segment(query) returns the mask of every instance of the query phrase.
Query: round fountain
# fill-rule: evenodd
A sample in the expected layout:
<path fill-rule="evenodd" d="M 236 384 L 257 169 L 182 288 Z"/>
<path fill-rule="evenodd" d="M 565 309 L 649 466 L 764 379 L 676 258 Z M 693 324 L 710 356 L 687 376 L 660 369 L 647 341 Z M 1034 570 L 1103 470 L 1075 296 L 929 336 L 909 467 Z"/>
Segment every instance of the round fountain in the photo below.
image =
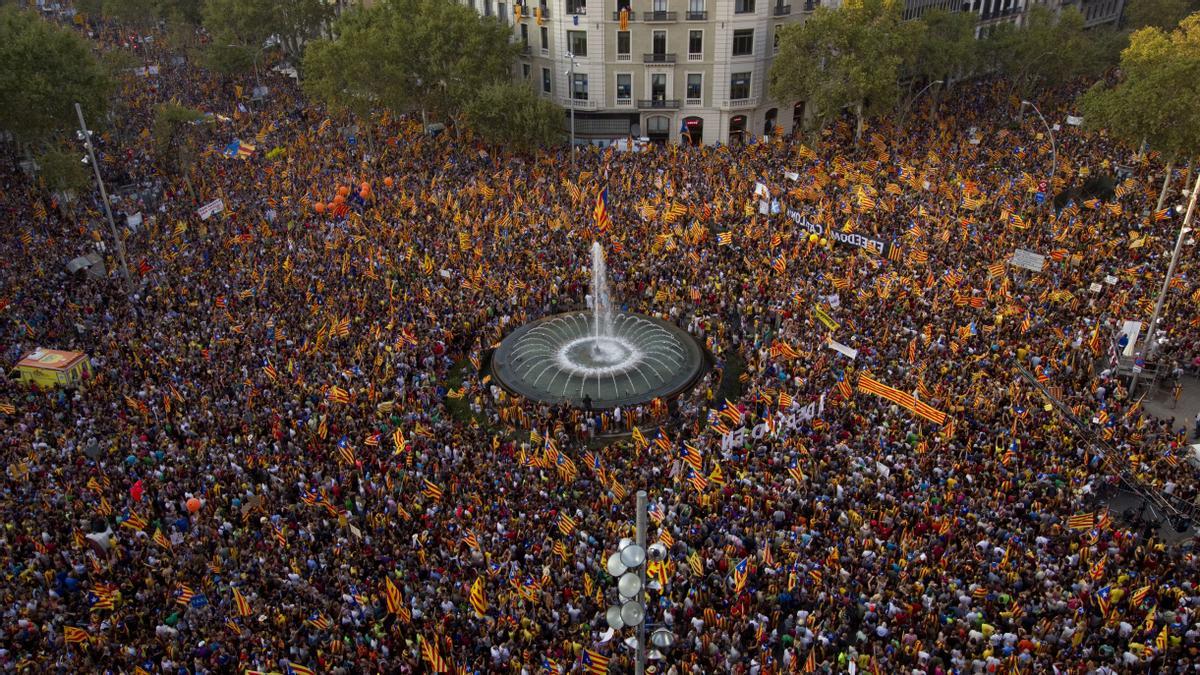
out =
<path fill-rule="evenodd" d="M 699 345 L 686 331 L 660 319 L 632 313 L 614 312 L 607 284 L 604 254 L 599 243 L 592 243 L 591 309 L 548 316 L 520 327 L 503 340 L 492 356 L 492 371 L 505 387 L 524 397 L 542 401 L 603 408 L 640 403 L 658 397 L 668 397 L 685 389 L 697 379 L 704 365 L 704 355 Z"/>

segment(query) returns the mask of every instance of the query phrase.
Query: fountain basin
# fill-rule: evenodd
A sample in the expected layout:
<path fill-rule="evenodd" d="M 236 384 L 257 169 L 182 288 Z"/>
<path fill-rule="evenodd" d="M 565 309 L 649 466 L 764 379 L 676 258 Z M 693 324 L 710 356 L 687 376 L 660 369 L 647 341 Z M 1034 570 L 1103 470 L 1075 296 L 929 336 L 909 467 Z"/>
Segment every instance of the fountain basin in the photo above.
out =
<path fill-rule="evenodd" d="M 548 316 L 517 328 L 503 340 L 492 356 L 491 367 L 495 378 L 509 390 L 526 398 L 547 402 L 604 408 L 632 405 L 653 399 L 673 396 L 693 384 L 705 367 L 705 353 L 690 334 L 674 325 L 653 317 L 632 313 L 618 313 L 612 316 L 611 333 L 596 336 L 594 312 L 578 311 Z"/>

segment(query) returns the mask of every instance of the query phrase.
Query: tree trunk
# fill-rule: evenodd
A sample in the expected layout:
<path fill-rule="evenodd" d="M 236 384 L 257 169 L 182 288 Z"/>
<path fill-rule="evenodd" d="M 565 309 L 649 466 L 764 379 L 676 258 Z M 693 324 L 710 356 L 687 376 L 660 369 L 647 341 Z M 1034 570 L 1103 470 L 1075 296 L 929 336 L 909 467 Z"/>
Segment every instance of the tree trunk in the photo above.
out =
<path fill-rule="evenodd" d="M 1193 170 L 1194 157 L 1189 157 L 1188 162 L 1187 168 L 1186 175 L 1183 181 L 1183 185 L 1185 189 L 1192 184 L 1191 181 Z"/>
<path fill-rule="evenodd" d="M 1166 167 L 1163 183 L 1155 209 L 1155 211 L 1161 210 L 1166 199 L 1167 194 L 1171 181 L 1171 176 L 1175 163 L 1175 154 L 1173 153 Z"/>
<path fill-rule="evenodd" d="M 856 124 L 855 137 L 855 143 L 859 142 L 861 139 L 864 124 L 863 117 L 862 104 L 860 101 L 855 107 Z"/>

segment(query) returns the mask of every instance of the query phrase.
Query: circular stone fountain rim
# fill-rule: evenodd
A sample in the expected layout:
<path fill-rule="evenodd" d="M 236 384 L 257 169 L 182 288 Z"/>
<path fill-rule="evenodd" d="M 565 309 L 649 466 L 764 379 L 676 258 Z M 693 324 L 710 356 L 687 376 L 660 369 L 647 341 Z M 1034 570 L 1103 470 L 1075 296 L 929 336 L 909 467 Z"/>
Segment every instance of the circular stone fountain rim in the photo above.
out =
<path fill-rule="evenodd" d="M 708 365 L 707 354 L 692 335 L 678 326 L 654 316 L 633 312 L 618 312 L 617 316 L 624 316 L 647 321 L 669 333 L 686 353 L 683 366 L 660 385 L 635 395 L 601 399 L 591 398 L 590 404 L 593 409 L 602 409 L 639 404 L 658 398 L 669 398 L 693 386 Z M 582 407 L 583 399 L 579 397 L 554 395 L 546 391 L 534 388 L 515 372 L 514 368 L 508 361 L 513 349 L 525 334 L 544 323 L 576 315 L 592 316 L 591 310 L 576 310 L 547 315 L 520 326 L 503 338 L 493 353 L 490 362 L 490 369 L 497 382 L 509 391 L 528 399 L 549 403 L 565 403 Z"/>

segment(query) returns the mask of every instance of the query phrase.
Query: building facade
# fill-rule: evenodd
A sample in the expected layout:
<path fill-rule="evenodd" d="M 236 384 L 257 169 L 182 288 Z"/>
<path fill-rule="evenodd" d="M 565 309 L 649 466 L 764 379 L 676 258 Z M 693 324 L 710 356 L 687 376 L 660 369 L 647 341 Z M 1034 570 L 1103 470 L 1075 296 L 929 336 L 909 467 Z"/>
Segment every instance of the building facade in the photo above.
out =
<path fill-rule="evenodd" d="M 482 14 L 496 16 L 510 25 L 523 50 L 517 64 L 518 74 L 545 97 L 574 112 L 576 142 L 603 145 L 641 138 L 654 142 L 736 143 L 775 133 L 787 133 L 803 114 L 803 103 L 771 101 L 766 80 L 778 46 L 778 31 L 786 24 L 802 20 L 825 0 L 544 0 L 532 0 L 516 6 L 505 0 L 462 0 Z"/>

